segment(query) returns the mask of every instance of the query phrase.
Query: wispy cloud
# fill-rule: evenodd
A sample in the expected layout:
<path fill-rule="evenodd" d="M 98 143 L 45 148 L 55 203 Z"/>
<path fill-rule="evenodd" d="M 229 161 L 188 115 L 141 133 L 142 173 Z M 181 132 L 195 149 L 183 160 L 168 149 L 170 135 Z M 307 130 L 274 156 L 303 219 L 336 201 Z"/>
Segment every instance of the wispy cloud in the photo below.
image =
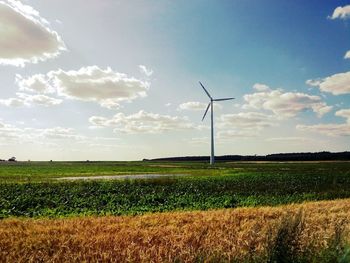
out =
<path fill-rule="evenodd" d="M 45 19 L 41 17 L 39 13 L 31 7 L 23 4 L 19 1 L 9 0 L 8 2 L 0 1 L 0 64 L 6 65 L 23 66 L 27 63 L 34 63 L 58 56 L 62 51 L 66 49 L 65 45 L 61 38 L 56 32 L 49 28 L 48 23 Z"/>
<path fill-rule="evenodd" d="M 259 135 L 257 131 L 251 130 L 230 130 L 226 131 L 218 131 L 217 136 L 218 141 L 222 141 L 231 140 L 237 138 L 244 138 L 255 137 Z"/>
<path fill-rule="evenodd" d="M 28 132 L 29 131 L 31 131 L 36 134 L 40 137 L 51 139 L 69 139 L 80 140 L 85 138 L 85 136 L 80 135 L 76 133 L 75 129 L 71 128 L 55 127 L 54 128 L 38 129 L 24 129 Z"/>
<path fill-rule="evenodd" d="M 77 133 L 73 128 L 54 127 L 52 128 L 32 128 L 30 127 L 20 128 L 14 125 L 4 123 L 0 121 L 0 141 L 10 141 L 17 144 L 22 142 L 43 143 L 49 143 L 43 140 L 55 141 L 60 140 L 72 140 L 77 141 L 85 139 L 86 137 Z"/>
<path fill-rule="evenodd" d="M 153 70 L 148 68 L 147 67 L 143 65 L 139 65 L 139 68 L 140 72 L 148 77 L 152 76 L 153 74 Z"/>
<path fill-rule="evenodd" d="M 237 138 L 243 138 L 254 137 L 259 136 L 260 131 L 267 128 L 279 125 L 276 116 L 272 115 L 265 114 L 260 112 L 239 112 L 241 113 L 229 114 L 225 114 L 220 117 L 217 123 L 217 130 L 218 128 L 217 137 L 220 140 L 227 140 Z"/>
<path fill-rule="evenodd" d="M 253 85 L 253 89 L 257 90 L 258 91 L 266 91 L 270 90 L 270 87 L 267 85 L 259 83 L 257 83 Z"/>

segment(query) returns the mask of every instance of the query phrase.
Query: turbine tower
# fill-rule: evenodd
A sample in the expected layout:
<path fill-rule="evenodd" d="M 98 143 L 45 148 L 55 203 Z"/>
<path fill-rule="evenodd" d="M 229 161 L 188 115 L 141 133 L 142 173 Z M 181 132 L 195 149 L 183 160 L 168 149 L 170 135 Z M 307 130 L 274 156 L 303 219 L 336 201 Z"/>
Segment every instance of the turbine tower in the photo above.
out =
<path fill-rule="evenodd" d="M 215 101 L 219 101 L 232 100 L 235 98 L 229 98 L 213 99 L 209 93 L 205 88 L 201 82 L 199 80 L 199 83 L 207 95 L 210 99 L 210 101 L 203 116 L 202 121 L 203 121 L 210 107 L 211 111 L 211 152 L 210 161 L 210 165 L 212 165 L 215 163 L 214 148 L 214 132 L 213 113 L 213 102 Z"/>

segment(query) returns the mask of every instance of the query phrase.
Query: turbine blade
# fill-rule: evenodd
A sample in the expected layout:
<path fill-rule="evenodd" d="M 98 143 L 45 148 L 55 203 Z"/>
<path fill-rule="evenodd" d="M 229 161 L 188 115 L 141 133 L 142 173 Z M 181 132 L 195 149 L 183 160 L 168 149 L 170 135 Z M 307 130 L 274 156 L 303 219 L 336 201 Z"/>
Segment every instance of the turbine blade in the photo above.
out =
<path fill-rule="evenodd" d="M 203 116 L 202 121 L 203 121 L 207 113 L 210 106 L 210 103 L 209 103 Z"/>
<path fill-rule="evenodd" d="M 209 93 L 205 88 L 201 82 L 199 80 L 199 83 L 204 90 L 206 94 L 207 94 L 210 99 L 212 99 L 211 95 Z"/>
<path fill-rule="evenodd" d="M 213 99 L 213 101 L 219 101 L 232 100 L 236 98 L 223 98 L 221 99 Z"/>

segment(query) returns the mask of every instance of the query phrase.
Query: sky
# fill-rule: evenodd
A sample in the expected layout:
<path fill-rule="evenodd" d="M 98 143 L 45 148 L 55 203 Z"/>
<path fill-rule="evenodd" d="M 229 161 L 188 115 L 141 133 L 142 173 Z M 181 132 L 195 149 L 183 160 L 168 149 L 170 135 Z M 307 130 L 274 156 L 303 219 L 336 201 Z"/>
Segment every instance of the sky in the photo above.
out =
<path fill-rule="evenodd" d="M 219 0 L 165 1 L 69 0 L 0 0 L 0 160 L 14 156 L 21 160 L 140 160 L 144 158 L 202 155 L 210 155 L 210 118 L 202 119 L 209 99 L 199 85 L 200 80 L 214 98 L 235 97 L 235 100 L 218 102 L 214 106 L 215 155 L 247 155 L 294 152 L 349 151 L 350 133 L 350 2 L 334 0 Z"/>

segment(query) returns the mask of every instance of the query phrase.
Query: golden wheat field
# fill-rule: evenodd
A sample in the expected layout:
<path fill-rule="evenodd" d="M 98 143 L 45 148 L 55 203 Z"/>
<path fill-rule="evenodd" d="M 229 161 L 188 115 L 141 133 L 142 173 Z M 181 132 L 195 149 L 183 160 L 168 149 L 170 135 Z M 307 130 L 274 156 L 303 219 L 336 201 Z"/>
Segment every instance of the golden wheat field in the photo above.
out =
<path fill-rule="evenodd" d="M 194 212 L 178 212 L 151 214 L 139 216 L 84 217 L 60 219 L 5 219 L 0 222 L 0 262 L 157 262 L 193 262 L 203 258 L 209 261 L 217 259 L 234 260 L 243 260 L 253 254 L 258 255 L 264 255 L 269 238 L 276 231 L 276 227 L 282 218 L 290 217 L 303 211 L 304 225 L 300 238 L 301 246 L 321 249 L 327 246 L 332 239 L 337 226 L 342 225 L 345 229 L 349 229 L 350 223 L 350 199 L 316 202 L 278 207 L 244 208 Z M 345 239 L 349 240 L 347 233 Z"/>

